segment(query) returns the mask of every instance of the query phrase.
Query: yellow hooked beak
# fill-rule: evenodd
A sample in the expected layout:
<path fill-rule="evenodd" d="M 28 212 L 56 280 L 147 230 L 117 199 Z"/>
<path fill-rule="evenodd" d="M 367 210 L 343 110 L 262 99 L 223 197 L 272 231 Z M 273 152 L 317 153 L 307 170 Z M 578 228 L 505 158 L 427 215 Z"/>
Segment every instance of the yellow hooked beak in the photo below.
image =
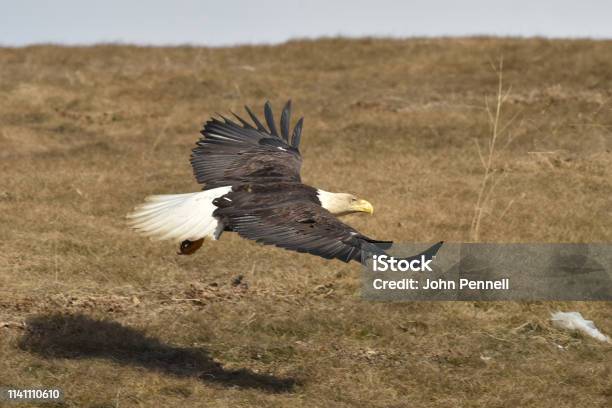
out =
<path fill-rule="evenodd" d="M 365 200 L 361 199 L 360 199 L 353 203 L 352 208 L 354 211 L 359 212 L 365 212 L 369 214 L 373 214 L 374 209 L 371 203 Z"/>

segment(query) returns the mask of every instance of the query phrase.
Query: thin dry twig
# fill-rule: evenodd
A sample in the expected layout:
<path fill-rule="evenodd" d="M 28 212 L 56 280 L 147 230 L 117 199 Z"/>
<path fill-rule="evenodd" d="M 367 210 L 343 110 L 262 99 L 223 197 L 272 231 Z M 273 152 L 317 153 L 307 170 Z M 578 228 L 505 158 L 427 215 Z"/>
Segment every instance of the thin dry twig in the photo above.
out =
<path fill-rule="evenodd" d="M 476 141 L 477 150 L 484 172 L 477 198 L 470 230 L 471 240 L 477 242 L 480 237 L 480 231 L 483 215 L 487 206 L 491 199 L 493 192 L 501 179 L 495 177 L 493 169 L 494 160 L 496 156 L 496 148 L 498 144 L 500 136 L 505 132 L 514 121 L 518 115 L 518 113 L 511 118 L 505 125 L 501 126 L 500 120 L 503 105 L 510 93 L 511 87 L 504 91 L 503 86 L 503 58 L 501 58 L 498 67 L 493 67 L 498 76 L 498 86 L 495 106 L 494 111 L 490 107 L 488 98 L 485 97 L 485 105 L 491 128 L 491 135 L 488 141 L 488 150 L 484 156 L 480 144 Z M 503 216 L 508 211 L 510 204 L 504 211 Z"/>

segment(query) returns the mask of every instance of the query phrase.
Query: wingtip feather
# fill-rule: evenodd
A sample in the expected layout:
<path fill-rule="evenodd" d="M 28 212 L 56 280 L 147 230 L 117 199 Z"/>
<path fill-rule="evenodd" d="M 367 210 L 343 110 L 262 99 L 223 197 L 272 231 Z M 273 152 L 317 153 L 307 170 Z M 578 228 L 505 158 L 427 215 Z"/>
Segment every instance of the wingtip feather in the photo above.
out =
<path fill-rule="evenodd" d="M 285 141 L 288 141 L 289 137 L 289 130 L 291 114 L 291 100 L 288 100 L 285 105 L 282 111 L 280 124 L 281 126 L 281 132 L 282 136 Z"/>
<path fill-rule="evenodd" d="M 273 113 L 271 105 L 269 101 L 266 101 L 264 105 L 264 115 L 271 134 L 278 137 L 279 136 L 274 119 Z"/>
<path fill-rule="evenodd" d="M 301 117 L 296 124 L 294 128 L 291 143 L 292 147 L 297 148 L 295 149 L 299 148 L 300 140 L 301 140 L 301 136 L 303 124 L 303 117 Z"/>

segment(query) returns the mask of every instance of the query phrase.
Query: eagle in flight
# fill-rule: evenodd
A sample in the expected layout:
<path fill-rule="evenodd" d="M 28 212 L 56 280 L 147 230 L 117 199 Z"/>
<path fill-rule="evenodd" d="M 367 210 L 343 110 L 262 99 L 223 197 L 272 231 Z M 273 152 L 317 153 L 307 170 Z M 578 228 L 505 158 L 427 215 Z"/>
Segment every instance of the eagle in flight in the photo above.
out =
<path fill-rule="evenodd" d="M 249 108 L 245 108 L 253 124 L 234 114 L 238 123 L 223 116 L 219 119 L 213 118 L 206 122 L 191 156 L 191 163 L 196 180 L 203 186 L 203 191 L 193 193 L 150 196 L 128 216 L 131 227 L 138 231 L 161 240 L 173 240 L 180 244 L 180 254 L 191 254 L 200 248 L 205 238 L 217 240 L 224 231 L 232 231 L 247 239 L 299 252 L 312 254 L 328 259 L 337 259 L 347 262 L 354 260 L 361 262 L 364 251 L 378 253 L 390 247 L 392 241 L 380 241 L 365 236 L 335 217 L 358 212 L 373 213 L 373 206 L 367 201 L 346 193 L 333 193 L 302 184 L 300 174 L 302 158 L 299 148 L 304 118 L 299 119 L 291 132 L 291 100 L 282 109 L 279 128 L 277 128 L 270 103 L 264 105 L 265 126 Z M 429 257 L 437 253 L 440 243 L 424 252 Z"/>

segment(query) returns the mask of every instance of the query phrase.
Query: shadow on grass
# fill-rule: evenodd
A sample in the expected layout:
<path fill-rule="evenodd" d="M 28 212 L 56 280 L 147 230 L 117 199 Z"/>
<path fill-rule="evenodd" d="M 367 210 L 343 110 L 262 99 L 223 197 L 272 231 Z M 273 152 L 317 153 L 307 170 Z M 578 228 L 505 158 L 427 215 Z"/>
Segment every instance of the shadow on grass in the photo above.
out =
<path fill-rule="evenodd" d="M 20 349 L 35 353 L 45 358 L 63 358 L 74 359 L 101 358 L 111 360 L 120 364 L 138 366 L 182 377 L 196 377 L 205 382 L 214 383 L 230 387 L 255 388 L 277 393 L 291 391 L 298 382 L 293 378 L 283 378 L 255 373 L 246 369 L 226 370 L 211 358 L 206 350 L 199 348 L 184 348 L 166 344 L 155 338 L 146 336 L 142 331 L 111 321 L 93 319 L 84 315 L 59 314 L 39 315 L 28 320 L 26 333 L 19 342 Z"/>

